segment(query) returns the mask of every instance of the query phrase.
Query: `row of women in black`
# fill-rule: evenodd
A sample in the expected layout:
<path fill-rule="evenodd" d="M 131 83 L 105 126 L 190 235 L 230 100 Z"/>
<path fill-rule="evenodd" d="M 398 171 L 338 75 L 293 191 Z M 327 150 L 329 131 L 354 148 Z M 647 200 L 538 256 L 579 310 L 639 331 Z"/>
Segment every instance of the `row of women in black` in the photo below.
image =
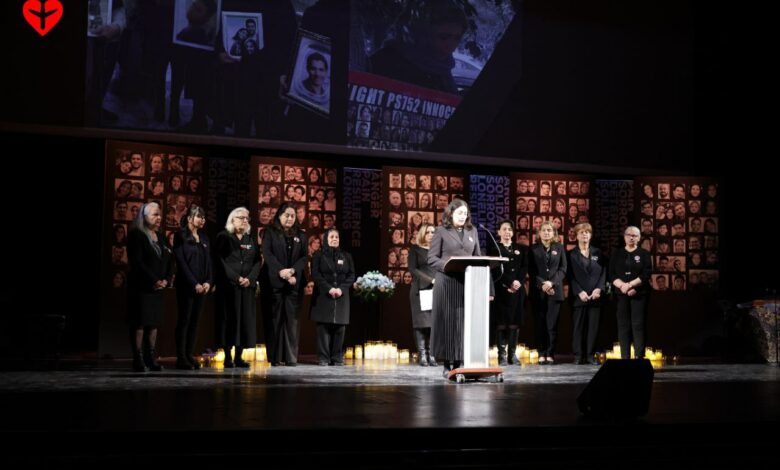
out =
<path fill-rule="evenodd" d="M 235 346 L 235 361 L 228 354 L 224 367 L 249 367 L 241 358 L 242 349 L 255 346 L 256 287 L 260 282 L 269 360 L 274 365 L 296 365 L 298 353 L 298 312 L 306 262 L 306 234 L 298 227 L 293 206 L 284 203 L 279 209 L 273 224 L 264 234 L 262 253 L 250 233 L 248 209 L 235 208 L 229 216 L 224 230 L 217 236 L 216 245 L 219 261 L 213 274 L 208 241 L 202 230 L 206 218 L 202 208 L 192 206 L 182 224 L 182 229 L 174 239 L 174 250 L 179 272 L 176 283 L 179 314 L 176 330 L 177 368 L 194 369 L 200 367 L 193 357 L 198 321 L 205 296 L 211 289 L 212 279 L 217 278 L 218 305 L 217 318 L 222 318 L 217 342 L 228 351 Z M 131 268 L 128 278 L 128 312 L 135 371 L 162 370 L 155 360 L 156 329 L 161 322 L 164 305 L 163 289 L 170 283 L 173 273 L 171 251 L 160 234 L 159 205 L 151 203 L 143 207 L 128 238 L 128 253 Z M 325 233 L 326 247 L 315 254 L 312 264 L 312 278 L 316 284 L 311 318 L 318 323 L 318 345 L 320 364 L 343 364 L 342 354 L 345 325 L 349 322 L 349 289 L 355 277 L 351 255 L 339 249 L 338 230 L 332 229 Z"/>
<path fill-rule="evenodd" d="M 553 242 L 558 237 L 551 223 L 543 223 L 538 230 L 539 241 L 528 249 L 512 242 L 512 221 L 505 221 L 500 224 L 499 234 L 502 240 L 497 250 L 489 250 L 489 254 L 507 257 L 509 261 L 503 263 L 503 272 L 494 277 L 496 284 L 496 297 L 492 307 L 492 317 L 496 330 L 500 364 L 517 363 L 514 347 L 517 341 L 517 329 L 521 323 L 524 298 L 523 283 L 527 269 L 531 281 L 530 296 L 535 316 L 535 330 L 540 364 L 554 363 L 560 307 L 564 299 L 563 282 L 568 277 L 572 304 L 573 348 L 576 363 L 583 363 L 586 359 L 593 364 L 600 317 L 601 300 L 606 290 L 607 275 L 616 290 L 618 332 L 622 358 L 629 358 L 632 338 L 634 343 L 637 357 L 643 357 L 645 345 L 645 326 L 650 274 L 652 265 L 650 253 L 638 247 L 639 231 L 636 227 L 628 227 L 625 232 L 625 246 L 614 251 L 609 266 L 598 248 L 591 246 L 592 228 L 587 222 L 575 226 L 578 245 L 566 254 L 563 245 Z M 509 351 L 505 350 L 508 329 Z"/>
<path fill-rule="evenodd" d="M 499 255 L 509 259 L 493 276 L 495 284 L 495 298 L 491 305 L 491 321 L 496 333 L 500 365 L 518 362 L 515 352 L 525 299 L 524 280 L 528 271 L 531 281 L 530 295 L 535 314 L 536 335 L 541 363 L 554 363 L 559 313 L 563 298 L 563 280 L 568 277 L 571 291 L 573 314 L 573 347 L 576 363 L 583 363 L 586 358 L 593 363 L 600 316 L 601 299 L 606 290 L 607 266 L 599 249 L 591 246 L 592 228 L 587 222 L 576 226 L 578 246 L 566 255 L 562 244 L 552 242 L 557 235 L 552 224 L 543 224 L 539 229 L 539 242 L 529 249 L 513 242 L 513 227 L 511 221 L 503 221 L 499 227 L 500 244 L 487 250 L 489 255 Z M 617 319 L 623 358 L 629 358 L 632 337 L 639 358 L 644 355 L 644 330 L 651 259 L 649 253 L 638 247 L 638 229 L 629 226 L 625 232 L 626 247 L 614 251 L 609 269 L 609 278 L 615 287 L 618 301 Z M 415 277 L 410 295 L 413 321 L 421 365 L 435 364 L 425 340 L 435 322 L 430 321 L 431 312 L 419 311 L 420 290 L 433 289 L 436 273 L 430 274 L 431 265 L 420 260 L 428 253 L 428 241 L 422 236 L 422 229 L 420 239 L 410 255 L 410 270 Z M 456 351 L 445 351 L 444 356 L 436 355 L 450 369 L 461 360 Z M 440 299 L 439 312 L 434 318 L 445 324 L 453 319 L 441 313 L 456 310 L 452 305 L 443 305 Z M 441 259 L 445 252 L 439 241 L 431 260 Z M 447 209 L 451 218 L 454 210 L 466 204 L 460 201 Z"/>

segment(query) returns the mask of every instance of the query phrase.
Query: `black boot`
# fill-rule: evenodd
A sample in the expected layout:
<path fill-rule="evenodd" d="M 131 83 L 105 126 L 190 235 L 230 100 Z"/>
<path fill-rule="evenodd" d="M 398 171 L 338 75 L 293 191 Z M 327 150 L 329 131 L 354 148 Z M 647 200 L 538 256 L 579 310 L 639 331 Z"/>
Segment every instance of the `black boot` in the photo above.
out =
<path fill-rule="evenodd" d="M 238 368 L 250 368 L 250 364 L 246 362 L 242 359 L 243 348 L 237 347 L 236 346 L 235 361 L 235 366 Z"/>
<path fill-rule="evenodd" d="M 431 366 L 436 366 L 438 365 L 434 357 L 431 353 L 430 345 L 429 344 L 429 349 L 427 350 L 428 356 L 428 364 Z"/>
<path fill-rule="evenodd" d="M 422 366 L 427 367 L 429 364 L 427 357 L 427 351 L 425 347 L 425 337 L 423 333 L 418 329 L 414 329 L 416 344 L 419 356 L 419 365 Z"/>
<path fill-rule="evenodd" d="M 443 364 L 443 376 L 444 378 L 448 378 L 448 375 L 451 370 L 452 370 L 452 366 L 450 362 L 448 361 L 444 361 Z"/>
<path fill-rule="evenodd" d="M 497 340 L 498 358 L 498 362 L 499 366 L 507 366 L 507 346 L 506 329 L 498 329 L 497 332 Z"/>
<path fill-rule="evenodd" d="M 177 359 L 175 365 L 176 369 L 185 370 L 194 370 L 194 368 L 190 362 L 186 358 L 184 341 L 184 335 L 181 327 L 177 325 L 176 333 L 177 347 Z"/>
<path fill-rule="evenodd" d="M 509 329 L 508 350 L 508 360 L 509 364 L 516 365 L 520 365 L 520 362 L 516 355 L 516 349 L 519 336 L 519 329 Z"/>
<path fill-rule="evenodd" d="M 161 371 L 164 369 L 163 366 L 157 363 L 156 360 L 157 353 L 154 347 L 149 346 L 147 350 L 146 354 L 144 354 L 144 358 L 146 366 L 148 367 L 150 371 Z"/>
<path fill-rule="evenodd" d="M 135 372 L 148 372 L 148 369 L 144 361 L 144 357 L 141 351 L 135 351 L 133 356 L 133 360 L 132 367 Z"/>
<path fill-rule="evenodd" d="M 224 368 L 234 368 L 235 366 L 231 353 L 232 346 L 229 346 L 225 348 L 225 353 Z"/>

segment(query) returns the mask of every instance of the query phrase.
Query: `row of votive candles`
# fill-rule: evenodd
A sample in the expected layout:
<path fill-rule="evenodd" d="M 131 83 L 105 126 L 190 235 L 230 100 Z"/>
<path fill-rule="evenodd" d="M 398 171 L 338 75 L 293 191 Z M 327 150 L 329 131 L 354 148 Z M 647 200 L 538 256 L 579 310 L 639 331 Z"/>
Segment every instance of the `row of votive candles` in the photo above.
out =
<path fill-rule="evenodd" d="M 246 362 L 266 362 L 267 360 L 266 346 L 263 344 L 259 344 L 254 348 L 244 348 L 241 355 L 241 359 Z M 224 363 L 226 356 L 224 349 L 219 348 L 210 360 L 211 363 L 222 364 Z M 230 353 L 231 357 L 235 358 L 235 347 L 231 347 Z"/>
<path fill-rule="evenodd" d="M 397 344 L 392 342 L 376 341 L 369 341 L 363 345 L 357 345 L 353 347 L 347 347 L 345 351 L 345 359 L 350 360 L 392 361 L 399 363 L 409 363 L 411 359 L 416 361 L 416 353 L 412 357 L 407 349 L 398 349 Z M 247 362 L 267 362 L 266 346 L 262 343 L 253 348 L 247 348 L 243 350 L 241 359 Z M 525 344 L 519 343 L 516 348 L 516 356 L 521 364 L 538 364 L 539 354 L 537 350 L 527 348 Z M 649 347 L 645 349 L 645 358 L 654 363 L 664 363 L 666 359 L 661 350 Z M 615 343 L 612 350 L 600 355 L 600 363 L 607 359 L 621 359 L 621 349 L 619 343 Z M 218 349 L 211 361 L 215 363 L 224 363 L 226 355 L 224 349 Z M 498 349 L 494 345 L 489 352 L 489 358 L 491 363 L 498 361 Z M 635 359 L 635 351 L 632 343 L 630 357 Z M 233 347 L 230 352 L 231 356 L 236 355 Z"/>

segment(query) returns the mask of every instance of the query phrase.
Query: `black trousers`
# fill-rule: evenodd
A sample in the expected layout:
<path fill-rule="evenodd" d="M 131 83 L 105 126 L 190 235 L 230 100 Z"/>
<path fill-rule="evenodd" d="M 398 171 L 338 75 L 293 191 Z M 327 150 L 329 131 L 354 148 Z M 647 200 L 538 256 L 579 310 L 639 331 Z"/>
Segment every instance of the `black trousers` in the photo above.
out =
<path fill-rule="evenodd" d="M 618 334 L 621 350 L 621 359 L 630 359 L 630 348 L 632 337 L 633 339 L 636 358 L 644 358 L 645 348 L 645 329 L 646 319 L 647 297 L 638 298 L 634 298 L 624 295 L 619 295 L 617 302 L 617 314 Z"/>
<path fill-rule="evenodd" d="M 574 306 L 572 312 L 573 331 L 572 348 L 574 355 L 579 358 L 592 357 L 595 352 L 595 345 L 599 327 L 600 317 L 600 307 L 584 305 L 585 306 Z M 585 334 L 585 347 L 583 347 L 583 337 Z M 587 324 L 587 328 L 585 332 L 585 324 Z"/>
<path fill-rule="evenodd" d="M 177 299 L 178 315 L 175 333 L 176 338 L 177 358 L 192 357 L 195 346 L 197 338 L 197 331 L 199 318 L 202 312 L 205 299 L 205 295 L 194 294 L 189 287 L 182 287 L 177 288 Z"/>
<path fill-rule="evenodd" d="M 268 343 L 269 360 L 272 364 L 283 362 L 287 364 L 297 364 L 299 341 L 299 295 L 297 290 L 290 291 L 287 287 L 280 290 L 274 289 L 272 295 L 272 301 L 269 324 L 271 328 L 271 333 L 266 335 Z"/>
<path fill-rule="evenodd" d="M 339 364 L 343 363 L 343 346 L 344 342 L 346 325 L 341 324 L 321 323 L 317 323 L 317 335 L 318 357 L 319 362 L 326 362 L 332 364 Z"/>
<path fill-rule="evenodd" d="M 226 293 L 226 310 L 226 320 L 225 353 L 229 355 L 229 350 L 232 346 L 236 346 L 238 356 L 238 348 L 256 347 L 256 314 L 255 291 L 254 286 L 244 288 L 231 284 L 229 292 Z"/>
<path fill-rule="evenodd" d="M 557 340 L 559 316 L 562 301 L 557 300 L 545 294 L 541 294 L 541 296 L 534 299 L 535 332 L 537 347 L 540 357 L 547 356 L 554 356 Z"/>

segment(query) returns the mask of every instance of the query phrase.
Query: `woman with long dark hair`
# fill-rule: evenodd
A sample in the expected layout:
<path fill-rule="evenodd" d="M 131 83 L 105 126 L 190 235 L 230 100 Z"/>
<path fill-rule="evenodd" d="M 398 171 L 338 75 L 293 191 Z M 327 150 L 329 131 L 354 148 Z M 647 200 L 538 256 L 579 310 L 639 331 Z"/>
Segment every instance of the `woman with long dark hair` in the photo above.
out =
<path fill-rule="evenodd" d="M 308 260 L 307 253 L 307 238 L 297 222 L 295 205 L 288 201 L 278 208 L 273 222 L 264 233 L 262 247 L 265 263 L 262 277 L 267 299 L 271 303 L 264 308 L 268 357 L 272 365 L 278 365 L 297 366 L 299 339 L 299 312 L 303 275 Z"/>
<path fill-rule="evenodd" d="M 193 353 L 197 336 L 198 321 L 203 308 L 205 297 L 209 292 L 213 283 L 212 266 L 209 241 L 203 229 L 206 221 L 205 212 L 202 208 L 196 205 L 192 205 L 181 222 L 182 227 L 180 231 L 175 234 L 173 246 L 177 264 L 178 273 L 176 287 L 177 294 L 178 316 L 176 331 L 177 358 L 176 365 L 177 369 L 190 370 L 199 369 L 200 365 L 194 358 Z"/>
<path fill-rule="evenodd" d="M 465 295 L 464 288 L 464 273 L 447 273 L 443 270 L 448 260 L 455 256 L 481 256 L 479 242 L 476 229 L 472 226 L 468 205 L 462 200 L 455 198 L 444 211 L 442 225 L 436 228 L 427 257 L 429 264 L 436 270 L 432 309 L 433 327 L 431 342 L 434 357 L 443 362 L 445 379 L 450 371 L 461 366 L 464 358 L 463 348 Z M 491 282 L 491 296 L 493 290 Z"/>

